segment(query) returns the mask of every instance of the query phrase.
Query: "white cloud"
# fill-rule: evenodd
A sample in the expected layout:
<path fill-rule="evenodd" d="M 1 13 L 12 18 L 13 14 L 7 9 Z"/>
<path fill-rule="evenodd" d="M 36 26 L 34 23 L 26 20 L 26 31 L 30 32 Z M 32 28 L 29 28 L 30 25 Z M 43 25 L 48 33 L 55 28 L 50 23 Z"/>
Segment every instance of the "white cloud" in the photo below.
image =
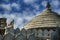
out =
<path fill-rule="evenodd" d="M 34 4 L 30 5 L 32 6 L 37 10 L 39 10 L 40 5 Z"/>
<path fill-rule="evenodd" d="M 23 20 L 24 19 L 20 17 L 16 17 L 15 20 L 14 28 L 21 27 Z M 20 26 L 19 27 L 19 25 L 20 25 Z"/>
<path fill-rule="evenodd" d="M 20 9 L 20 5 L 16 3 L 11 3 L 13 4 L 0 4 L 0 8 L 1 6 L 7 13 L 7 11 L 11 11 L 12 7 L 15 7 L 18 11 Z"/>
<path fill-rule="evenodd" d="M 21 8 L 20 7 L 20 5 L 16 3 L 12 3 L 11 6 L 11 7 L 15 7 L 17 9 Z"/>
<path fill-rule="evenodd" d="M 24 19 L 29 20 L 33 17 L 28 16 Z"/>
<path fill-rule="evenodd" d="M 14 19 L 15 23 L 14 21 L 14 28 L 21 27 L 22 27 L 24 23 L 23 22 L 25 18 L 25 20 L 29 20 L 35 15 L 33 13 L 36 11 L 32 11 L 29 9 L 27 9 L 23 11 L 23 15 L 22 13 L 11 13 L 10 15 L 9 11 L 13 8 L 11 7 L 15 7 L 17 9 L 21 8 L 20 7 L 20 5 L 16 3 L 11 3 L 13 4 L 1 4 L 0 6 L 6 10 L 8 10 L 3 13 L 5 14 L 0 14 L 0 18 L 4 17 L 7 18 L 7 23 L 11 23 L 9 22 Z M 31 0 L 27 1 L 29 0 L 24 0 L 25 3 L 33 3 L 37 0 Z M 38 9 L 39 9 L 39 7 L 35 5 L 35 8 Z"/>
<path fill-rule="evenodd" d="M 39 10 L 40 5 L 35 5 L 36 10 Z"/>
<path fill-rule="evenodd" d="M 18 24 L 22 23 L 23 19 L 24 18 L 18 17 L 17 16 L 15 20 L 17 21 L 15 21 L 17 25 L 18 22 Z"/>
<path fill-rule="evenodd" d="M 9 4 L 1 4 L 0 7 L 4 8 L 5 10 L 9 10 L 10 11 L 11 9 L 11 5 Z"/>
<path fill-rule="evenodd" d="M 37 0 L 25 0 L 23 1 L 27 4 L 31 4 L 35 2 Z"/>
<path fill-rule="evenodd" d="M 45 7 L 47 2 L 48 1 L 42 1 L 41 5 Z"/>
<path fill-rule="evenodd" d="M 60 16 L 60 7 L 59 9 L 54 9 L 53 11 L 57 12 Z"/>
<path fill-rule="evenodd" d="M 54 7 L 58 7 L 60 3 L 58 0 L 53 0 L 51 3 L 52 6 Z"/>

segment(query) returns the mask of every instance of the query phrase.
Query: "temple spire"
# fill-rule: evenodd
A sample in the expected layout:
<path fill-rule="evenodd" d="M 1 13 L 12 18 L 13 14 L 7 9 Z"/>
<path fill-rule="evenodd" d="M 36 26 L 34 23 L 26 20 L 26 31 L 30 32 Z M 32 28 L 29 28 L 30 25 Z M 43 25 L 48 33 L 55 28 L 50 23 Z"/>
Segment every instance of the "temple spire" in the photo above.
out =
<path fill-rule="evenodd" d="M 46 7 L 48 9 L 50 9 L 50 5 L 49 2 L 47 2 Z"/>

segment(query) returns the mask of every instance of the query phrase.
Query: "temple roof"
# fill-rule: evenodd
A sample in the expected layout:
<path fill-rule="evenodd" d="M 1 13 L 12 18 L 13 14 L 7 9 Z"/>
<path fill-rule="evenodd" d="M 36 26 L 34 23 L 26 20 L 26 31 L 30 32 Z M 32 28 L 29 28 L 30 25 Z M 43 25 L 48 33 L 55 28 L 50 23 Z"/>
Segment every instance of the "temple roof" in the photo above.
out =
<path fill-rule="evenodd" d="M 45 10 L 44 10 L 32 19 L 25 25 L 24 26 L 25 29 L 37 28 L 46 27 L 55 27 L 60 26 L 60 15 L 59 15 L 56 13 L 52 11 L 51 12 L 50 5 L 48 3 Z"/>

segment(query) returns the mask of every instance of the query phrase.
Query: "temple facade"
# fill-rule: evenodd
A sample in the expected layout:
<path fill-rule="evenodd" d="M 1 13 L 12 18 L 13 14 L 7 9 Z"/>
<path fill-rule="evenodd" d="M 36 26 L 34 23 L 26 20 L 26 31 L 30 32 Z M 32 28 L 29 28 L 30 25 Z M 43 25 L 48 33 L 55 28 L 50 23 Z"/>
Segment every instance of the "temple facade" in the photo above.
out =
<path fill-rule="evenodd" d="M 2 20 L 4 19 L 0 20 L 2 21 L 0 24 L 1 24 L 0 27 L 1 25 L 0 30 L 0 40 L 60 40 L 59 38 L 60 38 L 59 34 L 60 36 L 60 30 L 59 32 L 60 26 L 60 15 L 59 15 L 55 12 L 54 12 L 50 9 L 50 5 L 47 1 L 46 9 L 42 11 L 42 12 L 37 15 L 26 24 L 25 24 L 21 30 L 19 28 L 15 29 L 13 29 L 14 20 L 10 22 L 11 23 L 7 25 L 6 20 L 7 19 Z M 3 23 L 3 27 L 2 25 Z"/>
<path fill-rule="evenodd" d="M 41 12 L 41 13 L 37 15 L 32 19 L 25 25 L 24 24 L 24 29 L 28 30 L 27 31 L 27 35 L 33 35 L 33 33 L 35 37 L 33 38 L 36 40 L 59 40 L 60 37 L 58 37 L 59 33 L 58 35 L 58 28 L 60 28 L 60 15 L 59 15 L 55 12 L 54 12 L 50 9 L 50 5 L 49 2 L 47 2 L 46 9 Z M 32 38 L 31 37 L 31 39 L 32 39 Z"/>

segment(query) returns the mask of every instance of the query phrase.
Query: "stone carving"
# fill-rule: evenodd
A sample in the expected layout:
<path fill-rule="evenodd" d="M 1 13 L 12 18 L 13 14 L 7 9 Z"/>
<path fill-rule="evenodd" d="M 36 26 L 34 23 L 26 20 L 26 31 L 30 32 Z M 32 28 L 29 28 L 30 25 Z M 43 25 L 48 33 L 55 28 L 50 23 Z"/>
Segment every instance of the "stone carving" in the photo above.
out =
<path fill-rule="evenodd" d="M 14 40 L 26 40 L 26 37 L 24 35 L 20 34 L 16 36 Z"/>
<path fill-rule="evenodd" d="M 14 34 L 14 29 L 12 28 L 6 28 L 5 33 L 6 34 L 10 33 Z"/>
<path fill-rule="evenodd" d="M 21 31 L 22 35 L 27 36 L 27 31 L 23 28 Z"/>
<path fill-rule="evenodd" d="M 3 40 L 14 40 L 14 35 L 10 33 L 9 33 L 5 35 L 4 34 Z"/>
<path fill-rule="evenodd" d="M 32 31 L 31 30 L 27 30 L 27 39 L 32 33 Z"/>
<path fill-rule="evenodd" d="M 20 29 L 18 27 L 14 32 L 15 35 L 18 35 L 20 33 Z"/>
<path fill-rule="evenodd" d="M 14 35 L 15 37 L 21 33 L 19 28 L 18 28 L 14 30 Z"/>
<path fill-rule="evenodd" d="M 38 30 L 34 29 L 33 28 L 32 33 L 34 33 L 37 38 L 37 31 Z"/>
<path fill-rule="evenodd" d="M 49 33 L 47 29 L 45 29 L 44 32 L 44 36 L 48 36 Z"/>
<path fill-rule="evenodd" d="M 42 37 L 43 36 L 43 32 L 40 28 L 38 31 L 38 37 Z"/>
<path fill-rule="evenodd" d="M 51 29 L 49 32 L 50 37 L 51 35 L 54 31 Z"/>
<path fill-rule="evenodd" d="M 28 38 L 28 40 L 35 40 L 35 34 L 31 34 Z"/>

